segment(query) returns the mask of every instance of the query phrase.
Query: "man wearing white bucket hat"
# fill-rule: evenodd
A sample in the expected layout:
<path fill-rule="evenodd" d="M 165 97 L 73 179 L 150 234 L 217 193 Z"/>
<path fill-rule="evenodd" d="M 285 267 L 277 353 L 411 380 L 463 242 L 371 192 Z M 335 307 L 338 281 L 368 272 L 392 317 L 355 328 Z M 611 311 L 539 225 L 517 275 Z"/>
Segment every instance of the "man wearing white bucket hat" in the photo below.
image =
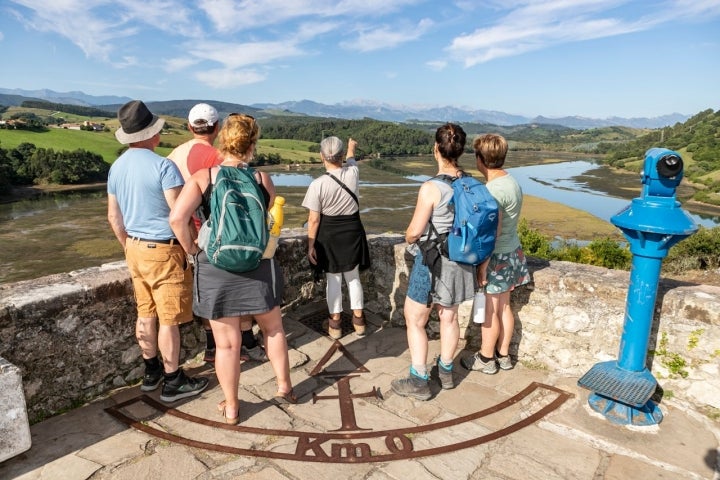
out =
<path fill-rule="evenodd" d="M 169 223 L 169 213 L 184 183 L 181 173 L 173 162 L 154 153 L 165 121 L 152 113 L 142 101 L 134 100 L 123 105 L 118 112 L 120 127 L 115 134 L 118 141 L 130 147 L 112 164 L 108 178 L 108 219 L 114 233 L 124 250 L 135 293 L 137 308 L 136 335 L 145 365 L 145 373 L 141 387 L 141 391 L 154 391 L 164 381 L 160 400 L 170 402 L 199 394 L 208 386 L 208 378 L 189 378 L 179 366 L 180 338 L 179 325 L 192 321 L 192 272 L 183 249 L 175 238 Z M 162 366 L 158 357 L 158 350 L 162 355 Z"/>

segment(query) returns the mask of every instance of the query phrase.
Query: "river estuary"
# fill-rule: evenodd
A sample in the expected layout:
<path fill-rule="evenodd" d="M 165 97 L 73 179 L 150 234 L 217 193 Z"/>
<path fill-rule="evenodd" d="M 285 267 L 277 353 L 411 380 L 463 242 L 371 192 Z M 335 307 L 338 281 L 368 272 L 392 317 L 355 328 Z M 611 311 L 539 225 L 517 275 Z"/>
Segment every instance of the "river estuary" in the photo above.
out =
<path fill-rule="evenodd" d="M 66 272 L 122 259 L 122 251 L 108 225 L 106 218 L 107 201 L 104 191 L 47 194 L 36 199 L 0 204 L 0 241 L 4 247 L 0 251 L 0 283 L 19 281 L 56 273 Z M 641 186 L 637 176 L 617 173 L 608 168 L 586 160 L 507 168 L 519 181 L 525 194 L 564 204 L 587 212 L 606 221 L 628 204 L 630 199 L 639 195 Z M 403 232 L 408 223 L 416 201 L 417 189 L 427 175 L 403 176 L 373 169 L 362 165 L 361 170 L 361 201 L 363 221 L 368 233 Z M 287 201 L 285 209 L 286 227 L 293 228 L 302 226 L 308 214 L 300 205 L 307 186 L 322 171 L 316 168 L 306 172 L 276 172 L 272 174 L 279 195 L 285 196 Z M 690 211 L 692 219 L 708 228 L 720 225 L 720 215 L 709 215 Z"/>

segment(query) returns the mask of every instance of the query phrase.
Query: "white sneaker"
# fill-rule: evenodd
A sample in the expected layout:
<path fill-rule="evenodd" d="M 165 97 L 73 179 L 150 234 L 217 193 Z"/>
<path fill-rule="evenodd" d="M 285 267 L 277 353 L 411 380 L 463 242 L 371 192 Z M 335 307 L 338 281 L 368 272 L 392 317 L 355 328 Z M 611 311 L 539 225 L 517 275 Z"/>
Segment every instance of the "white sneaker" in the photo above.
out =
<path fill-rule="evenodd" d="M 505 370 L 510 370 L 514 368 L 511 358 L 508 354 L 507 356 L 498 356 L 497 358 L 498 364 L 500 369 Z"/>
<path fill-rule="evenodd" d="M 491 375 L 497 373 L 498 369 L 495 359 L 491 359 L 491 360 L 487 362 L 483 362 L 480 357 L 478 353 L 474 354 L 474 355 L 462 358 L 460 362 L 463 367 L 469 370 L 479 371 L 483 373 Z"/>

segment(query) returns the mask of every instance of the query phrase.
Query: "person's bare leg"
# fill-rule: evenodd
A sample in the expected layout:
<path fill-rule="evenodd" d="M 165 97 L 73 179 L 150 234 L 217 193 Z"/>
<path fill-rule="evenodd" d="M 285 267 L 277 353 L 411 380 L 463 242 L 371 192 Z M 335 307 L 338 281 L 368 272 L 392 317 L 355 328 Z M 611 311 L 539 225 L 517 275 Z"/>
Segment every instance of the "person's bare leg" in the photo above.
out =
<path fill-rule="evenodd" d="M 279 393 L 289 393 L 292 389 L 292 384 L 289 371 L 289 359 L 287 342 L 283 325 L 280 307 L 276 306 L 271 310 L 262 314 L 255 315 L 255 318 L 262 332 L 266 346 L 267 354 L 275 375 Z"/>
<path fill-rule="evenodd" d="M 499 294 L 500 300 L 498 307 L 501 309 L 501 326 L 498 338 L 496 343 L 498 352 L 501 356 L 507 356 L 509 353 L 509 349 L 513 334 L 515 319 L 510 304 L 510 291 Z"/>
<path fill-rule="evenodd" d="M 166 373 L 171 373 L 176 371 L 179 367 L 180 341 L 179 325 L 160 325 L 158 333 L 158 345 L 163 358 L 164 369 Z"/>
<path fill-rule="evenodd" d="M 432 308 L 406 297 L 403 310 L 406 326 L 406 332 L 411 358 L 411 364 L 419 374 L 426 374 L 427 365 L 428 343 L 427 333 L 425 328 Z"/>
<path fill-rule="evenodd" d="M 487 358 L 493 358 L 495 354 L 495 350 L 502 326 L 501 327 L 502 317 L 501 319 L 502 311 L 502 304 L 501 294 L 487 294 L 486 309 L 486 320 L 482 325 L 482 334 L 480 354 Z"/>
<path fill-rule="evenodd" d="M 440 357 L 443 363 L 447 365 L 451 365 L 459 342 L 460 330 L 457 315 L 458 305 L 451 307 L 438 306 L 437 308 L 440 321 Z"/>
<path fill-rule="evenodd" d="M 215 337 L 216 345 L 215 371 L 225 399 L 224 416 L 231 419 L 236 417 L 239 410 L 238 390 L 241 370 L 240 361 L 241 338 L 239 317 L 224 317 L 214 320 L 210 320 Z"/>
<path fill-rule="evenodd" d="M 136 329 L 135 334 L 144 359 L 151 359 L 157 356 L 158 352 L 158 334 L 157 325 L 158 319 L 155 317 L 138 317 L 136 321 Z"/>

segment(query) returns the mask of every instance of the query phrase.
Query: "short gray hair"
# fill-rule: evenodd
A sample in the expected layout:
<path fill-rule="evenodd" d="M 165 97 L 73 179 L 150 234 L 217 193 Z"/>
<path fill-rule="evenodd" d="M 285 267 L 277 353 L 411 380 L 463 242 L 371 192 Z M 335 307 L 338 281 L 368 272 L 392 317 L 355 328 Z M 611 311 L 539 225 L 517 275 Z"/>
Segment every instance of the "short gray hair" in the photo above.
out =
<path fill-rule="evenodd" d="M 323 139 L 320 144 L 320 152 L 323 158 L 327 161 L 333 163 L 337 163 L 342 160 L 343 146 L 343 142 L 339 138 L 334 136 L 330 136 Z"/>

